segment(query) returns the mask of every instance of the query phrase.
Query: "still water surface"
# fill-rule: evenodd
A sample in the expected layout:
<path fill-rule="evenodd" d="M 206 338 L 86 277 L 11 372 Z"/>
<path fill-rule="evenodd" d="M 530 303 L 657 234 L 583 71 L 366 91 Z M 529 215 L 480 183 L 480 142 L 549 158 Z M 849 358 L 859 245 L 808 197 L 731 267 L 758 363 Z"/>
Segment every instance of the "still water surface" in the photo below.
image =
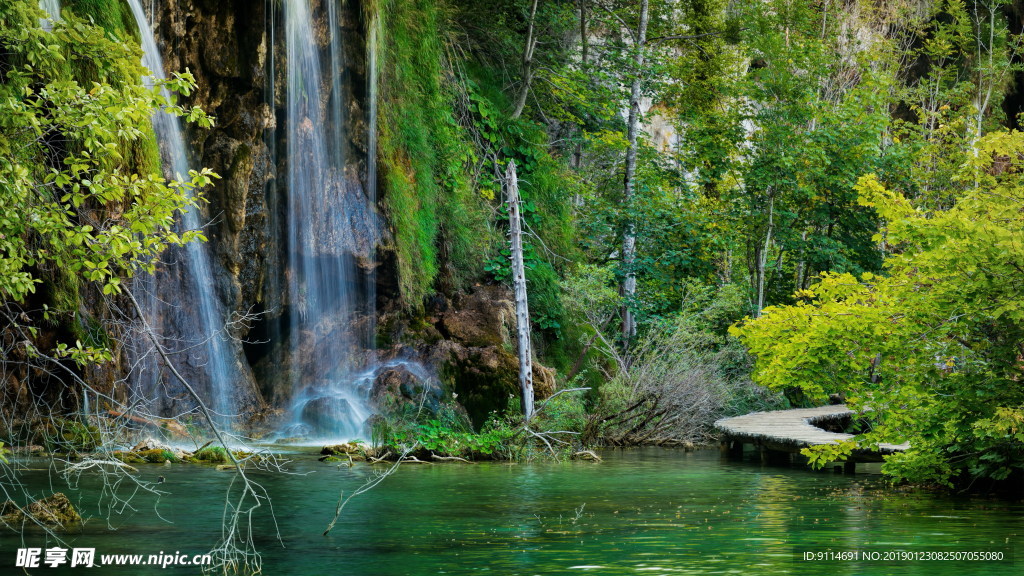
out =
<path fill-rule="evenodd" d="M 754 462 L 724 462 L 715 451 L 685 452 L 650 449 L 606 453 L 604 463 L 474 464 L 406 465 L 372 491 L 351 501 L 330 536 L 323 536 L 341 491 L 351 492 L 373 473 L 369 466 L 341 467 L 317 462 L 312 454 L 295 454 L 288 468 L 299 475 L 256 474 L 270 492 L 283 546 L 276 538 L 268 515 L 259 517 L 259 539 L 266 575 L 385 576 L 451 574 L 648 576 L 685 574 L 912 575 L 1023 574 L 1024 565 L 1013 562 L 924 562 L 804 561 L 802 552 L 841 551 L 997 551 L 1011 556 L 1024 530 L 1024 504 L 995 499 L 947 497 L 888 489 L 880 476 L 861 474 L 853 477 L 795 468 L 764 467 Z M 161 487 L 169 492 L 157 503 L 144 494 L 133 500 L 134 510 L 111 516 L 108 524 L 89 487 L 95 480 L 85 479 L 71 497 L 91 518 L 82 533 L 66 537 L 67 546 L 95 547 L 98 554 L 204 553 L 218 540 L 225 490 L 232 474 L 194 465 L 142 466 L 143 476 L 167 478 Z M 170 566 L 165 569 L 140 567 L 68 568 L 31 570 L 31 574 L 196 574 L 194 569 Z M 27 534 L 24 539 L 0 535 L 0 574 L 14 574 L 15 549 L 22 546 L 47 547 L 42 534 Z M 42 474 L 26 476 L 40 493 L 46 490 Z"/>

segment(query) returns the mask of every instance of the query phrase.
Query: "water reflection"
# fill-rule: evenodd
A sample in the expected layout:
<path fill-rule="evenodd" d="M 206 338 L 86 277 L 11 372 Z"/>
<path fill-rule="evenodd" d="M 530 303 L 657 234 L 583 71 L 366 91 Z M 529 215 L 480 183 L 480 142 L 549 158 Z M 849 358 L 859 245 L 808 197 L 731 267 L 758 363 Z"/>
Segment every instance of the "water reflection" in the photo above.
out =
<path fill-rule="evenodd" d="M 504 575 L 563 574 L 813 574 L 1018 574 L 1012 564 L 903 563 L 899 564 L 837 562 L 826 565 L 799 561 L 796 553 L 806 550 L 899 546 L 922 550 L 953 544 L 972 551 L 1015 544 L 1024 525 L 1021 505 L 997 501 L 956 499 L 890 491 L 878 477 L 837 475 L 721 462 L 716 454 L 646 450 L 610 454 L 604 463 L 409 465 L 371 492 L 350 503 L 330 536 L 322 536 L 341 491 L 351 491 L 373 473 L 369 467 L 339 467 L 315 462 L 312 453 L 297 457 L 293 468 L 306 476 L 263 475 L 258 478 L 269 487 L 286 549 L 276 543 L 270 518 L 262 518 L 261 534 L 266 574 L 336 574 L 374 576 L 495 573 Z M 102 522 L 92 522 L 75 543 L 111 552 L 155 553 L 159 548 L 195 552 L 207 549 L 220 533 L 219 517 L 229 473 L 183 466 L 143 468 L 167 477 L 168 494 L 158 508 L 173 524 L 160 523 L 140 500 L 134 512 L 118 518 L 119 532 L 108 532 Z M 0 543 L 6 551 L 21 546 L 7 535 Z"/>

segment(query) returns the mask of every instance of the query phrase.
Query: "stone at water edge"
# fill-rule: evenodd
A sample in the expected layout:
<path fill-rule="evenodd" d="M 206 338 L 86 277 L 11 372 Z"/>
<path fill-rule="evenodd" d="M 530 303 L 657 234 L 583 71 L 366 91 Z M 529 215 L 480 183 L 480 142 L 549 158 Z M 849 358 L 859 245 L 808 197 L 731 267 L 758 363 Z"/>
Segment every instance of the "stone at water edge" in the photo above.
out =
<path fill-rule="evenodd" d="M 348 442 L 348 443 L 326 446 L 321 451 L 321 455 L 357 454 L 363 452 L 363 447 L 361 444 L 354 442 Z"/>
<path fill-rule="evenodd" d="M 321 456 L 320 461 L 342 461 L 346 460 L 357 461 L 364 461 L 372 454 L 373 450 L 369 447 L 355 441 L 336 445 L 326 446 L 321 450 Z"/>
<path fill-rule="evenodd" d="M 132 452 L 141 452 L 153 450 L 171 450 L 170 446 L 151 437 L 148 437 L 135 444 L 131 449 Z"/>
<path fill-rule="evenodd" d="M 432 378 L 422 379 L 404 366 L 399 365 L 384 370 L 377 375 L 373 383 L 371 395 L 371 402 L 379 409 L 393 409 L 404 405 L 421 406 L 429 412 L 434 413 L 439 409 L 444 394 L 438 382 Z"/>

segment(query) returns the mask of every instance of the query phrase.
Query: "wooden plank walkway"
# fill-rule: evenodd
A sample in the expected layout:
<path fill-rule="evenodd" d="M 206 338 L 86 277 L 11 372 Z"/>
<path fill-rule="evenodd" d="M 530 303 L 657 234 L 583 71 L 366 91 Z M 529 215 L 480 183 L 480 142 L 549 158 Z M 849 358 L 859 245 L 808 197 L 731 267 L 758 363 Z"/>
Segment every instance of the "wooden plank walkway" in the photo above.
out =
<path fill-rule="evenodd" d="M 796 409 L 766 412 L 758 412 L 736 417 L 721 419 L 715 422 L 714 427 L 723 433 L 724 440 L 737 444 L 750 443 L 763 449 L 780 452 L 795 453 L 808 446 L 836 443 L 853 438 L 851 434 L 829 432 L 814 425 L 830 422 L 838 422 L 852 417 L 855 413 L 844 405 L 832 405 L 815 408 Z M 872 461 L 882 461 L 882 456 L 907 449 L 909 444 L 880 444 L 877 450 L 859 450 L 854 452 L 852 460 L 861 462 Z"/>

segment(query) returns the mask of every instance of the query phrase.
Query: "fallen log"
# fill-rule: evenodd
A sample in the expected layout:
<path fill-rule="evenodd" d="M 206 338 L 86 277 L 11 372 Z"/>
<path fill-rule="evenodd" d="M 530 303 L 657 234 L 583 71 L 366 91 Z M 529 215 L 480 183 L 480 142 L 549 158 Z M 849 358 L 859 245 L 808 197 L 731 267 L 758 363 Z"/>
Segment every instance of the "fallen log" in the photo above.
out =
<path fill-rule="evenodd" d="M 107 414 L 112 417 L 117 418 L 122 418 L 140 425 L 154 429 L 168 432 L 175 436 L 190 436 L 189 432 L 183 425 L 172 419 L 149 419 L 139 416 L 113 410 L 109 410 Z"/>

